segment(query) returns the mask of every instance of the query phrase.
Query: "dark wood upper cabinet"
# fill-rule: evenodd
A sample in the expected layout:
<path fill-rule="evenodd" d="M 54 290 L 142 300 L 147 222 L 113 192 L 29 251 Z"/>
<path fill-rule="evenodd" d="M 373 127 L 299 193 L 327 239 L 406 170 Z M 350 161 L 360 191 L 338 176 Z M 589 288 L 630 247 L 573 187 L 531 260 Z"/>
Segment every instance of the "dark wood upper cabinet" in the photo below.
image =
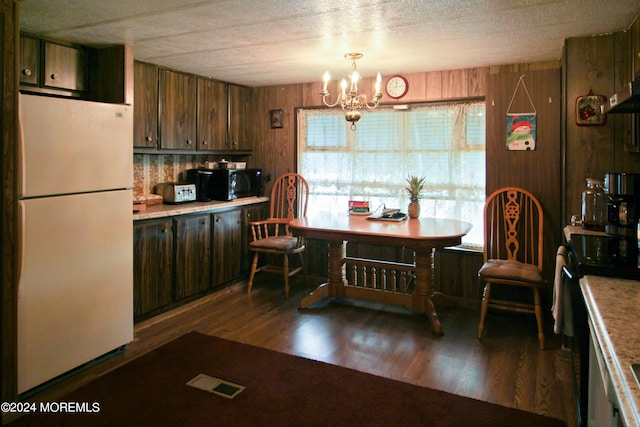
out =
<path fill-rule="evenodd" d="M 160 141 L 159 148 L 164 149 L 196 150 L 196 122 L 197 82 L 196 77 L 167 70 L 160 70 Z"/>
<path fill-rule="evenodd" d="M 198 152 L 224 155 L 229 154 L 249 155 L 251 150 L 248 135 L 248 119 L 251 109 L 252 88 L 230 84 L 203 77 L 171 70 L 152 64 L 135 61 L 134 72 L 134 151 L 141 153 L 165 152 L 180 153 Z"/>
<path fill-rule="evenodd" d="M 198 78 L 198 122 L 197 127 L 198 139 L 197 148 L 200 151 L 217 150 L 227 150 L 227 99 L 226 84 L 216 81 L 202 78 Z"/>
<path fill-rule="evenodd" d="M 158 69 L 155 65 L 139 62 L 135 62 L 134 67 L 134 139 L 134 147 L 147 148 L 153 149 L 157 148 L 158 138 Z"/>
<path fill-rule="evenodd" d="M 49 88 L 60 89 L 81 92 L 88 90 L 88 53 L 83 47 L 75 47 L 62 45 L 50 42 L 44 42 L 44 62 L 43 85 Z"/>
<path fill-rule="evenodd" d="M 38 39 L 30 37 L 20 37 L 20 69 L 19 73 L 20 77 L 20 84 L 36 86 L 39 84 L 40 62 L 40 42 Z"/>
<path fill-rule="evenodd" d="M 20 66 L 19 70 L 20 80 L 20 90 L 24 92 L 54 95 L 108 103 L 133 104 L 133 47 L 125 45 L 116 45 L 98 48 L 68 44 L 39 38 L 33 35 L 21 34 L 19 48 Z"/>
<path fill-rule="evenodd" d="M 251 146 L 249 142 L 248 131 L 248 121 L 250 116 L 251 96 L 251 88 L 230 84 L 229 89 L 229 150 L 250 150 Z"/>

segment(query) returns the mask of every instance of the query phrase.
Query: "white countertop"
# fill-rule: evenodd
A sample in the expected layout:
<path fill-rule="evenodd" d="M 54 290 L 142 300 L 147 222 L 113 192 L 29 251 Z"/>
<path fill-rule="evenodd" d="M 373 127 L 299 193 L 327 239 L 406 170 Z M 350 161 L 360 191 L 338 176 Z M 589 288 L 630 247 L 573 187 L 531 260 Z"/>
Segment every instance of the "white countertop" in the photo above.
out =
<path fill-rule="evenodd" d="M 588 312 L 593 325 L 593 330 L 603 354 L 615 392 L 619 401 L 620 410 L 627 427 L 640 426 L 640 388 L 631 370 L 631 363 L 640 363 L 640 281 L 627 280 L 595 276 L 584 276 L 580 281 L 580 286 L 584 296 Z"/>
<path fill-rule="evenodd" d="M 270 201 L 269 197 L 245 197 L 229 201 L 193 202 L 178 204 L 162 204 L 146 206 L 145 212 L 133 213 L 133 221 L 159 218 L 171 216 L 203 212 L 214 212 L 218 210 L 226 209 Z"/>

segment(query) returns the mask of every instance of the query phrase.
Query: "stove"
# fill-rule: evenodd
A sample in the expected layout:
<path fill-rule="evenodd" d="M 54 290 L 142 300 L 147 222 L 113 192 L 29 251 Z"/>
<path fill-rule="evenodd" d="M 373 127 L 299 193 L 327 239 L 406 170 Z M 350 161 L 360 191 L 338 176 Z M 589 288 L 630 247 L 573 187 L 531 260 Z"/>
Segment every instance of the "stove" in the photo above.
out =
<path fill-rule="evenodd" d="M 640 280 L 638 241 L 635 237 L 626 237 L 606 235 L 571 234 L 570 243 L 572 261 L 577 268 L 579 276 L 592 275 L 636 280 Z"/>

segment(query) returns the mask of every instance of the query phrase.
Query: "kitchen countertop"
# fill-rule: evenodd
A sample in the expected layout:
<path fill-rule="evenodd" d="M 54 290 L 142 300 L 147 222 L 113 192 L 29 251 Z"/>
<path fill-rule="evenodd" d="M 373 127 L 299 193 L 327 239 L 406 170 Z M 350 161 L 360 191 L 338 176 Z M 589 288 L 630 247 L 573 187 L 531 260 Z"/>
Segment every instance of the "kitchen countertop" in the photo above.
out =
<path fill-rule="evenodd" d="M 631 363 L 640 363 L 640 281 L 629 280 L 587 275 L 580 279 L 580 285 L 593 326 L 593 330 L 603 354 L 608 371 L 619 402 L 620 410 L 627 427 L 640 426 L 640 387 L 636 381 L 631 369 Z"/>
<path fill-rule="evenodd" d="M 607 233 L 600 231 L 595 231 L 583 229 L 581 226 L 574 226 L 568 225 L 563 228 L 565 240 L 570 243 L 572 233 L 573 234 L 591 235 L 600 236 L 607 236 Z"/>
<path fill-rule="evenodd" d="M 169 204 L 147 205 L 145 212 L 133 213 L 133 221 L 159 218 L 187 214 L 202 212 L 214 212 L 218 210 L 227 209 L 270 201 L 269 197 L 245 197 L 229 201 L 192 202 L 177 204 Z"/>

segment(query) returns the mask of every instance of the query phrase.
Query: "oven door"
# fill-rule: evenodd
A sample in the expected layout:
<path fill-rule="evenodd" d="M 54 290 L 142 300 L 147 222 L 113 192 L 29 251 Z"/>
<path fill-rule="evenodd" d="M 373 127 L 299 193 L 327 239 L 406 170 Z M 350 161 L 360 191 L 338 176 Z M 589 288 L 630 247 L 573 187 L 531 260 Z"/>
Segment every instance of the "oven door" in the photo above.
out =
<path fill-rule="evenodd" d="M 588 418 L 588 375 L 589 357 L 589 336 L 587 312 L 583 296 L 580 289 L 579 278 L 579 274 L 575 260 L 575 256 L 570 250 L 567 259 L 567 265 L 563 266 L 562 271 L 563 288 L 568 290 L 567 294 L 571 301 L 570 307 L 573 326 L 573 336 L 571 340 L 572 374 L 574 381 L 574 391 L 576 402 L 576 410 L 578 418 L 578 426 L 586 426 Z"/>

